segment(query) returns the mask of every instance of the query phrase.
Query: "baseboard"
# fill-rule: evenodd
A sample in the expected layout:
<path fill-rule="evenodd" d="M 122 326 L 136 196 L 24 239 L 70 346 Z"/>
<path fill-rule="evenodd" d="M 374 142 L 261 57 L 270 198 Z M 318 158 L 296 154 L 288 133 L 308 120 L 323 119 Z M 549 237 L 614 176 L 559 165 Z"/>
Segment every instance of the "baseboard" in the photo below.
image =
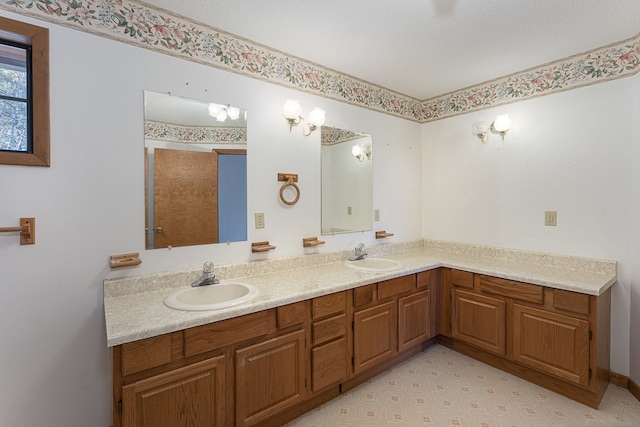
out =
<path fill-rule="evenodd" d="M 640 402 L 640 386 L 631 379 L 624 375 L 611 371 L 610 374 L 610 382 L 615 385 L 624 388 L 628 389 L 633 396 Z"/>
<path fill-rule="evenodd" d="M 640 401 L 640 386 L 636 383 L 633 380 L 629 379 L 628 386 L 628 388 L 632 395 L 639 401 Z"/>
<path fill-rule="evenodd" d="M 615 385 L 626 389 L 630 387 L 628 385 L 629 383 L 629 379 L 628 377 L 618 373 L 611 371 L 610 374 L 610 382 Z"/>

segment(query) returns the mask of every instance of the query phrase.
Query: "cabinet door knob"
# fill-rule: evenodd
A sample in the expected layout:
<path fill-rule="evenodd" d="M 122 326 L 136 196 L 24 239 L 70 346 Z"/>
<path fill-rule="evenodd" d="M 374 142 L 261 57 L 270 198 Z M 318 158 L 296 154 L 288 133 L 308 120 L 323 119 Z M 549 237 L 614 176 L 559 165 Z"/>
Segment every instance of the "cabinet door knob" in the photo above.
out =
<path fill-rule="evenodd" d="M 160 226 L 156 228 L 156 232 L 159 233 L 163 233 L 163 228 Z"/>

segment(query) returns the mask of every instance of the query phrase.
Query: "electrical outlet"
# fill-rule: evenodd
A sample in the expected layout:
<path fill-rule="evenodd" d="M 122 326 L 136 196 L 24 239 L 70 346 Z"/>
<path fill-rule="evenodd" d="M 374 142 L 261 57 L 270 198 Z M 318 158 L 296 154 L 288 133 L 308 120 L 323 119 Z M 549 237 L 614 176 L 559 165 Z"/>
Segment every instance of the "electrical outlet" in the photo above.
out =
<path fill-rule="evenodd" d="M 352 208 L 353 207 L 349 206 L 347 208 L 347 215 L 352 215 Z"/>
<path fill-rule="evenodd" d="M 264 213 L 255 213 L 255 227 L 256 229 L 260 229 L 265 228 L 265 218 Z"/>
<path fill-rule="evenodd" d="M 557 224 L 557 211 L 545 211 L 545 226 L 556 226 Z"/>
<path fill-rule="evenodd" d="M 380 221 L 380 211 L 379 209 L 375 209 L 374 212 L 374 221 Z"/>

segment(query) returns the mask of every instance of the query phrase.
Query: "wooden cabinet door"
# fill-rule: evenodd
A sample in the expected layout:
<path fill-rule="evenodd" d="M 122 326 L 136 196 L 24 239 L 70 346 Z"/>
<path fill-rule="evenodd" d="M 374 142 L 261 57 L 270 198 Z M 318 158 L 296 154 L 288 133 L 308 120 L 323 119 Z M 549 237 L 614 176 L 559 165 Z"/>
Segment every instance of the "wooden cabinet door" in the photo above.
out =
<path fill-rule="evenodd" d="M 397 353 L 397 311 L 395 300 L 363 310 L 354 313 L 354 373 L 356 374 L 377 364 L 388 359 Z"/>
<path fill-rule="evenodd" d="M 427 290 L 404 297 L 398 299 L 398 351 L 402 352 L 407 349 L 428 339 L 430 334 L 430 291 Z"/>
<path fill-rule="evenodd" d="M 516 361 L 583 386 L 588 386 L 589 380 L 589 325 L 588 321 L 517 304 L 514 304 L 514 335 L 513 356 Z"/>
<path fill-rule="evenodd" d="M 235 362 L 236 366 L 236 426 L 242 426 L 253 425 L 272 416 L 294 404 L 302 401 L 306 398 L 305 377 L 305 331 L 301 330 L 244 348 L 236 350 Z"/>
<path fill-rule="evenodd" d="M 133 383 L 123 387 L 122 402 L 122 421 L 123 427 L 172 427 L 179 426 L 202 427 L 225 426 L 224 408 L 225 394 L 225 368 L 224 357 L 221 356 Z"/>
<path fill-rule="evenodd" d="M 316 347 L 311 351 L 312 369 L 312 391 L 316 392 L 330 385 L 342 382 L 348 378 L 349 372 L 347 344 L 347 339 L 343 337 L 336 340 Z"/>
<path fill-rule="evenodd" d="M 505 355 L 506 329 L 506 305 L 504 300 L 476 294 L 458 289 L 452 289 L 453 300 L 452 327 L 452 334 L 453 338 L 463 341 L 499 355 Z"/>

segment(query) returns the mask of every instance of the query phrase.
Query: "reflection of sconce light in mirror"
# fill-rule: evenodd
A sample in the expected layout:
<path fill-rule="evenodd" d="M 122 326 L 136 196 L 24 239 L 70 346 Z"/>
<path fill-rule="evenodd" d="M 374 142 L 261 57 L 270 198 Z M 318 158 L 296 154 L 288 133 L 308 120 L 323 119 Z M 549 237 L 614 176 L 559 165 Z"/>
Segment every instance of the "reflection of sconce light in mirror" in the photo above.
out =
<path fill-rule="evenodd" d="M 364 144 L 362 145 L 354 145 L 352 148 L 352 155 L 357 158 L 360 162 L 364 161 L 365 157 L 370 160 L 372 155 L 371 150 L 371 145 L 369 144 Z"/>
<path fill-rule="evenodd" d="M 472 127 L 472 133 L 480 139 L 485 144 L 488 140 L 488 128 L 487 124 L 483 121 L 479 120 L 477 120 L 473 122 Z"/>
<path fill-rule="evenodd" d="M 488 140 L 488 131 L 490 130 L 492 133 L 501 135 L 503 141 L 506 134 L 510 129 L 512 123 L 511 120 L 507 114 L 502 115 L 498 115 L 493 123 L 489 127 L 484 121 L 478 120 L 474 121 L 472 125 L 472 133 L 478 137 L 485 144 Z"/>
<path fill-rule="evenodd" d="M 283 107 L 283 114 L 290 128 L 290 133 L 293 126 L 303 121 L 303 135 L 308 136 L 318 128 L 324 124 L 325 120 L 325 111 L 319 108 L 314 108 L 309 114 L 306 126 L 304 122 L 304 118 L 301 115 L 301 107 L 298 101 L 294 100 L 287 100 Z"/>
<path fill-rule="evenodd" d="M 238 120 L 240 113 L 240 109 L 236 107 L 232 107 L 229 105 L 222 105 L 210 103 L 208 109 L 209 115 L 215 118 L 220 122 L 224 122 L 228 117 L 232 120 Z"/>

